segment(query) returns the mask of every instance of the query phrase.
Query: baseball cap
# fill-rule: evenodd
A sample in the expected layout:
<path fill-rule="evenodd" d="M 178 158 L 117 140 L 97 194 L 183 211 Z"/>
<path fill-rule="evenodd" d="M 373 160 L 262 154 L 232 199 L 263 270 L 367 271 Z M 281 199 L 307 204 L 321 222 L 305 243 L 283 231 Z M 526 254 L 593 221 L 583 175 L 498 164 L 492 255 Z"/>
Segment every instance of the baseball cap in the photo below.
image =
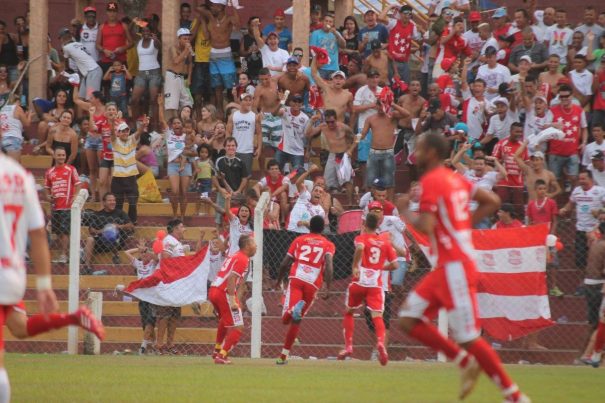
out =
<path fill-rule="evenodd" d="M 534 151 L 536 152 L 532 153 L 531 158 L 539 158 L 544 160 L 545 158 L 545 156 L 543 152 L 541 151 Z"/>
<path fill-rule="evenodd" d="M 399 12 L 402 13 L 412 13 L 413 11 L 412 7 L 409 5 L 403 5 L 399 8 Z"/>
<path fill-rule="evenodd" d="M 91 12 L 96 14 L 97 12 L 96 8 L 92 6 L 89 6 L 85 7 L 83 11 L 84 13 L 85 14 Z"/>
<path fill-rule="evenodd" d="M 337 76 L 340 76 L 346 79 L 346 75 L 343 71 L 339 70 L 331 74 L 330 78 L 332 79 Z"/>
<path fill-rule="evenodd" d="M 123 122 L 119 124 L 117 128 L 117 131 L 122 131 L 128 129 L 129 129 L 129 127 L 127 123 L 125 122 Z"/>
<path fill-rule="evenodd" d="M 372 9 L 371 8 L 367 10 L 364 14 L 365 15 L 369 14 L 370 13 L 377 13 Z"/>
<path fill-rule="evenodd" d="M 245 91 L 246 92 L 244 92 L 240 95 L 240 99 L 243 100 L 248 97 L 252 98 L 254 96 L 250 93 Z"/>
<path fill-rule="evenodd" d="M 541 95 L 539 95 L 534 97 L 534 103 L 537 100 L 541 100 L 545 103 L 548 104 L 548 102 L 547 98 Z"/>
<path fill-rule="evenodd" d="M 276 9 L 273 16 L 276 17 L 285 17 L 285 13 L 283 9 L 279 8 L 277 9 Z"/>
<path fill-rule="evenodd" d="M 106 10 L 109 11 L 118 11 L 118 3 L 112 1 L 107 4 L 107 6 Z"/>
<path fill-rule="evenodd" d="M 297 102 L 301 103 L 304 102 L 304 98 L 303 95 L 299 94 L 293 94 L 295 95 L 291 96 L 291 101 Z"/>
<path fill-rule="evenodd" d="M 476 11 L 472 11 L 469 15 L 469 21 L 472 22 L 477 22 L 481 21 L 481 16 L 480 12 Z"/>
<path fill-rule="evenodd" d="M 179 37 L 187 35 L 191 35 L 191 33 L 189 29 L 185 28 L 180 28 L 177 32 L 177 37 Z"/>
<path fill-rule="evenodd" d="M 503 203 L 500 208 L 499 210 L 512 214 L 514 213 L 514 206 L 510 203 Z"/>
<path fill-rule="evenodd" d="M 368 70 L 367 77 L 373 77 L 380 76 L 380 74 L 377 69 L 372 68 Z"/>
<path fill-rule="evenodd" d="M 279 40 L 279 36 L 277 32 L 273 31 L 269 32 L 267 35 L 267 40 L 270 36 L 274 36 L 278 38 Z"/>
<path fill-rule="evenodd" d="M 503 95 L 505 94 L 509 94 L 515 92 L 515 88 L 511 87 L 508 83 L 504 82 L 499 84 L 498 89 L 499 94 Z"/>
<path fill-rule="evenodd" d="M 321 5 L 317 4 L 314 4 L 311 9 L 312 12 L 321 12 L 322 10 Z"/>
<path fill-rule="evenodd" d="M 492 18 L 501 18 L 506 16 L 507 14 L 507 9 L 504 7 L 503 7 L 496 9 L 496 10 L 493 15 Z"/>
<path fill-rule="evenodd" d="M 524 55 L 518 60 L 521 61 L 526 61 L 531 64 L 532 63 L 532 59 L 531 58 L 529 55 Z"/>
<path fill-rule="evenodd" d="M 290 56 L 287 60 L 287 63 L 285 64 L 294 64 L 298 65 L 299 64 L 299 60 L 298 58 L 294 56 Z"/>
<path fill-rule="evenodd" d="M 458 122 L 454 127 L 454 131 L 462 131 L 466 134 L 468 134 L 468 125 L 462 122 Z"/>
<path fill-rule="evenodd" d="M 439 99 L 435 98 L 434 98 L 429 101 L 429 105 L 428 110 L 429 112 L 434 113 L 434 112 L 442 107 L 441 101 Z"/>
<path fill-rule="evenodd" d="M 444 58 L 441 63 L 441 68 L 446 72 L 448 72 L 454 63 L 455 63 L 456 59 L 455 57 L 450 57 L 452 58 Z"/>
<path fill-rule="evenodd" d="M 493 46 L 488 46 L 485 51 L 485 55 L 487 56 L 492 55 L 496 55 L 497 53 L 497 49 Z"/>
<path fill-rule="evenodd" d="M 602 150 L 597 150 L 591 155 L 591 159 L 596 160 L 603 160 L 605 156 Z"/>
<path fill-rule="evenodd" d="M 507 106 L 509 106 L 509 100 L 503 97 L 497 97 L 491 102 L 494 104 L 498 103 L 502 103 L 506 105 Z"/>
<path fill-rule="evenodd" d="M 379 178 L 375 178 L 372 183 L 372 187 L 379 189 L 381 189 L 381 190 L 386 188 L 386 186 L 384 182 L 381 178 L 377 177 Z"/>
<path fill-rule="evenodd" d="M 369 211 L 376 209 L 383 210 L 383 208 L 382 204 L 378 201 L 373 201 L 368 204 L 368 210 L 371 210 Z"/>
<path fill-rule="evenodd" d="M 58 33 L 58 37 L 59 39 L 66 35 L 71 35 L 71 33 L 69 29 L 65 27 L 64 27 L 60 29 Z"/>
<path fill-rule="evenodd" d="M 382 44 L 380 40 L 378 39 L 374 39 L 370 42 L 370 46 L 371 50 L 377 50 L 382 48 Z"/>

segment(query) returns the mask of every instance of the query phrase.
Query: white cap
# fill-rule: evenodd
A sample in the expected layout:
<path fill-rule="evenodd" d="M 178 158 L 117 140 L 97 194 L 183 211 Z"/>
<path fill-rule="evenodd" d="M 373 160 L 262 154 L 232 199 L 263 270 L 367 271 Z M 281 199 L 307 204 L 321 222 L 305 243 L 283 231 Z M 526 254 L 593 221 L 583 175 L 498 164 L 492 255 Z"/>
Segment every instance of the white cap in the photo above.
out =
<path fill-rule="evenodd" d="M 191 35 L 191 33 L 189 29 L 185 28 L 180 28 L 177 32 L 177 37 L 180 37 L 186 35 Z"/>
<path fill-rule="evenodd" d="M 127 123 L 125 122 L 123 122 L 119 124 L 117 128 L 117 131 L 121 131 L 124 130 L 129 129 L 129 127 Z"/>
<path fill-rule="evenodd" d="M 497 97 L 491 102 L 495 105 L 497 103 L 502 103 L 506 105 L 507 106 L 509 106 L 509 100 L 504 97 Z"/>
<path fill-rule="evenodd" d="M 227 4 L 227 0 L 211 0 L 211 3 L 222 5 L 226 6 Z"/>
<path fill-rule="evenodd" d="M 530 56 L 529 55 L 526 55 L 522 56 L 519 60 L 519 61 L 523 61 L 524 60 L 531 64 L 532 62 L 532 60 Z"/>

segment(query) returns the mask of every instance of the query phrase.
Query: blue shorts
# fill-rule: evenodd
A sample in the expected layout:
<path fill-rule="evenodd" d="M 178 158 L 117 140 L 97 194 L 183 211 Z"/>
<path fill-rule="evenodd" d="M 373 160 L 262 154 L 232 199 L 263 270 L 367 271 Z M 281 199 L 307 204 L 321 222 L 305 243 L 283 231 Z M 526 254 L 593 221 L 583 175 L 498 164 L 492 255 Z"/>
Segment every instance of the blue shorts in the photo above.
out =
<path fill-rule="evenodd" d="M 100 151 L 102 150 L 102 137 L 100 136 L 95 136 L 87 135 L 86 139 L 85 140 L 84 148 L 87 150 L 91 150 Z"/>
<path fill-rule="evenodd" d="M 1 144 L 1 148 L 6 152 L 10 152 L 21 151 L 22 149 L 23 142 L 23 138 L 13 137 L 14 136 L 10 136 L 6 137 L 2 137 Z"/>
<path fill-rule="evenodd" d="M 227 89 L 231 89 L 235 86 L 236 80 L 236 68 L 230 53 L 229 56 L 220 58 L 212 59 L 210 61 L 210 84 L 213 89 L 220 87 Z"/>
<path fill-rule="evenodd" d="M 549 169 L 552 171 L 557 179 L 562 179 L 563 172 L 567 173 L 570 176 L 578 176 L 579 172 L 579 158 L 577 154 L 574 154 L 570 156 L 565 156 L 553 155 L 549 155 L 548 164 Z"/>
<path fill-rule="evenodd" d="M 181 177 L 192 176 L 192 168 L 190 163 L 188 161 L 185 165 L 183 170 L 179 171 L 180 166 L 180 162 L 169 162 L 167 168 L 167 172 L 169 177 L 172 176 L 179 176 Z"/>
<path fill-rule="evenodd" d="M 200 195 L 204 193 L 209 194 L 212 190 L 212 179 L 208 178 L 203 178 L 205 179 L 197 179 L 196 182 L 196 190 Z"/>
<path fill-rule="evenodd" d="M 358 143 L 358 159 L 357 157 L 358 162 L 367 162 L 369 155 L 371 142 L 372 140 L 372 133 L 370 129 L 367 134 L 365 138 Z"/>

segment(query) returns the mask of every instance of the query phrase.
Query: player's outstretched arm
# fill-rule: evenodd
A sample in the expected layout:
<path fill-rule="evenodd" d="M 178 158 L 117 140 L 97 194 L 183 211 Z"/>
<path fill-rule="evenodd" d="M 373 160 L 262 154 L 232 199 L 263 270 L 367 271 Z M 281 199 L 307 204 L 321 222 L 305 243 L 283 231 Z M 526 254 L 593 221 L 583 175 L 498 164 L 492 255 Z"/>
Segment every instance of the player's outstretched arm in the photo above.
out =
<path fill-rule="evenodd" d="M 275 287 L 278 288 L 280 287 L 284 279 L 289 267 L 290 267 L 293 261 L 293 258 L 289 255 L 285 255 L 281 263 L 278 271 L 278 275 L 276 280 Z"/>
<path fill-rule="evenodd" d="M 478 223 L 485 218 L 491 216 L 497 211 L 500 206 L 501 202 L 499 196 L 492 192 L 482 188 L 477 187 L 472 199 L 478 202 L 478 206 L 472 216 L 472 221 L 473 225 Z"/>
<path fill-rule="evenodd" d="M 58 310 L 58 305 L 54 291 L 52 289 L 51 274 L 50 253 L 48 244 L 47 235 L 45 228 L 41 228 L 29 231 L 29 236 L 31 243 L 30 254 L 37 276 L 36 283 L 37 281 L 39 312 L 45 316 Z"/>

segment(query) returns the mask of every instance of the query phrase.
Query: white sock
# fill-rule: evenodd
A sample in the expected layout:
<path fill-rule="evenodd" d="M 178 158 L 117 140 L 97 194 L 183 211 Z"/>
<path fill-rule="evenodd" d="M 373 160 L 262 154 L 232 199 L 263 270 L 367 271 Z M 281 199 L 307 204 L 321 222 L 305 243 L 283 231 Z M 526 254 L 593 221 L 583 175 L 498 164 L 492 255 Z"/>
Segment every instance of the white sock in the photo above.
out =
<path fill-rule="evenodd" d="M 9 403 L 10 401 L 10 385 L 8 376 L 7 372 L 5 368 L 0 368 L 0 403 Z"/>
<path fill-rule="evenodd" d="M 283 347 L 281 354 L 282 354 L 287 357 L 289 356 L 289 351 L 291 350 L 288 350 L 284 348 Z"/>
<path fill-rule="evenodd" d="M 143 348 L 146 348 L 148 344 L 148 341 L 147 340 L 143 340 L 141 344 L 142 349 Z"/>
<path fill-rule="evenodd" d="M 591 360 L 594 362 L 600 362 L 602 357 L 602 353 L 600 352 L 593 352 L 592 355 Z"/>

